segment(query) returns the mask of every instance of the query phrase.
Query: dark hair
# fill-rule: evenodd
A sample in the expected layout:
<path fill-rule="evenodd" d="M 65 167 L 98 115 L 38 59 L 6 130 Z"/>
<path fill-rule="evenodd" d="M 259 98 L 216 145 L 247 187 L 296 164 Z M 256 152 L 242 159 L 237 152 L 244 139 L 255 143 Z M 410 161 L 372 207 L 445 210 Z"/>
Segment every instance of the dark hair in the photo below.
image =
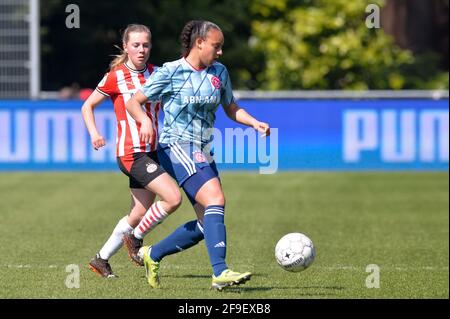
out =
<path fill-rule="evenodd" d="M 128 43 L 129 39 L 129 34 L 133 32 L 143 32 L 148 34 L 151 39 L 151 33 L 150 29 L 146 26 L 141 24 L 131 24 L 127 26 L 122 35 L 122 40 L 123 44 L 124 44 Z M 117 46 L 116 47 L 120 49 L 121 54 L 119 55 L 114 55 L 115 58 L 111 61 L 110 66 L 111 71 L 113 69 L 118 65 L 122 63 L 127 62 L 126 61 L 128 57 L 127 53 L 121 48 Z"/>
<path fill-rule="evenodd" d="M 209 21 L 201 20 L 190 20 L 184 27 L 181 33 L 180 38 L 181 43 L 182 47 L 182 53 L 183 57 L 187 57 L 194 44 L 196 39 L 200 38 L 205 39 L 207 34 L 209 30 L 213 28 L 221 31 L 220 27 L 214 23 Z"/>

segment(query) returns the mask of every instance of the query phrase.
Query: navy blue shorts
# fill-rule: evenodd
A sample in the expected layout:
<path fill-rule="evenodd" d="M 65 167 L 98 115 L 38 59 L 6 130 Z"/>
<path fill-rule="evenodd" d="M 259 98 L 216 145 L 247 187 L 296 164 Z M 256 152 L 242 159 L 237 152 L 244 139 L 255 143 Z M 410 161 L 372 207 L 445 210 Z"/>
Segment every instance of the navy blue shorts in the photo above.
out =
<path fill-rule="evenodd" d="M 191 143 L 179 142 L 169 144 L 159 143 L 157 151 L 160 164 L 168 174 L 172 176 L 177 182 L 179 186 L 183 188 L 187 196 L 193 205 L 195 204 L 195 196 L 199 189 L 209 180 L 216 177 L 220 180 L 218 171 L 215 163 L 212 154 L 206 154 L 197 146 Z"/>

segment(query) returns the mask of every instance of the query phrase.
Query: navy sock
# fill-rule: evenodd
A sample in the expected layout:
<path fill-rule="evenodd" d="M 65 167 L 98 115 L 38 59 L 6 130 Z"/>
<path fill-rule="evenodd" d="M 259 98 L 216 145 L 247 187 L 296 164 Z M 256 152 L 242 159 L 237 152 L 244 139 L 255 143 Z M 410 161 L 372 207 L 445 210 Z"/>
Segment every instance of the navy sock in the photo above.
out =
<path fill-rule="evenodd" d="M 168 236 L 156 244 L 151 247 L 150 257 L 155 261 L 161 261 L 164 257 L 181 251 L 189 248 L 201 241 L 204 237 L 201 226 L 197 220 L 194 220 L 180 226 L 173 232 Z"/>
<path fill-rule="evenodd" d="M 224 206 L 216 205 L 212 205 L 207 207 L 206 206 L 204 217 L 204 233 L 205 241 L 213 270 L 214 276 L 219 276 L 222 272 L 224 270 L 228 268 L 225 262 L 226 252 L 226 229 L 224 223 Z"/>

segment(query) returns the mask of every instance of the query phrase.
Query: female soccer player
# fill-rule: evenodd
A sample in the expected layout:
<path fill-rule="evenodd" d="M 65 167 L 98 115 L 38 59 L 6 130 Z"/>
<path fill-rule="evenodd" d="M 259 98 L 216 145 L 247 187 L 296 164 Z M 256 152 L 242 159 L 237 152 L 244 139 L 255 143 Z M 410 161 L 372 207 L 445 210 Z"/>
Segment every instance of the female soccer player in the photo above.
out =
<path fill-rule="evenodd" d="M 225 262 L 226 252 L 226 231 L 224 223 L 225 200 L 215 163 L 208 149 L 213 138 L 212 133 L 217 108 L 220 103 L 228 116 L 236 122 L 249 126 L 266 135 L 270 134 L 269 124 L 258 121 L 237 105 L 233 95 L 229 76 L 225 66 L 216 61 L 222 54 L 224 39 L 221 29 L 214 23 L 207 21 L 190 21 L 185 26 L 181 34 L 183 57 L 175 61 L 166 63 L 154 73 L 125 106 L 133 118 L 142 124 L 139 137 L 145 142 L 153 140 L 155 136 L 152 120 L 141 110 L 140 105 L 148 100 L 161 99 L 164 112 L 164 125 L 158 146 L 158 154 L 163 167 L 178 183 L 184 190 L 194 207 L 203 207 L 203 211 L 199 214 L 197 209 L 198 221 L 192 221 L 181 226 L 170 235 L 157 244 L 144 249 L 144 261 L 148 283 L 155 288 L 160 287 L 159 274 L 159 263 L 163 257 L 188 248 L 199 242 L 204 237 L 213 270 L 212 288 L 220 290 L 228 286 L 240 284 L 250 279 L 251 272 L 238 273 L 230 270 Z"/>
<path fill-rule="evenodd" d="M 100 103 L 109 98 L 113 101 L 117 122 L 117 137 L 116 152 L 118 165 L 122 172 L 128 176 L 131 195 L 131 206 L 129 214 L 121 219 L 104 245 L 89 264 L 89 268 L 103 277 L 115 277 L 108 261 L 121 247 L 123 238 L 128 247 L 130 257 L 137 263 L 144 263 L 136 255 L 137 251 L 142 245 L 142 239 L 148 232 L 161 222 L 181 204 L 181 195 L 178 187 L 173 179 L 160 167 L 157 155 L 158 113 L 160 106 L 160 101 L 152 99 L 138 106 L 146 115 L 148 120 L 152 122 L 152 138 L 141 142 L 140 137 L 141 124 L 133 119 L 125 109 L 125 104 L 144 83 L 156 68 L 153 64 L 147 64 L 151 48 L 151 32 L 147 26 L 135 24 L 127 26 L 123 34 L 123 50 L 121 55 L 116 57 L 111 63 L 109 72 L 102 79 L 95 90 L 84 103 L 82 107 L 82 115 L 91 138 L 92 145 L 96 151 L 105 145 L 105 140 L 96 127 L 94 116 L 94 110 Z M 160 200 L 154 203 L 155 195 L 159 196 Z M 134 228 L 134 236 L 127 236 Z"/>

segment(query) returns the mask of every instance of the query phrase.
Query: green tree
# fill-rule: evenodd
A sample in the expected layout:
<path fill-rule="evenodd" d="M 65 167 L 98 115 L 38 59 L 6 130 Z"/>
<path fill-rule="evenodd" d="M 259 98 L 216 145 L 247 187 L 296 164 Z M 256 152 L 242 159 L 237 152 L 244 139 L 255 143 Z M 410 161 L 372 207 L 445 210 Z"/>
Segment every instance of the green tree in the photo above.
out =
<path fill-rule="evenodd" d="M 430 53 L 416 57 L 410 52 L 395 45 L 392 38 L 385 34 L 382 29 L 366 27 L 366 6 L 372 4 L 383 5 L 383 0 L 358 1 L 338 0 L 253 0 L 251 9 L 256 18 L 252 24 L 253 37 L 252 42 L 254 50 L 264 56 L 265 65 L 257 77 L 260 88 L 269 90 L 292 89 L 389 89 L 448 88 L 448 73 L 438 71 L 438 58 Z"/>

